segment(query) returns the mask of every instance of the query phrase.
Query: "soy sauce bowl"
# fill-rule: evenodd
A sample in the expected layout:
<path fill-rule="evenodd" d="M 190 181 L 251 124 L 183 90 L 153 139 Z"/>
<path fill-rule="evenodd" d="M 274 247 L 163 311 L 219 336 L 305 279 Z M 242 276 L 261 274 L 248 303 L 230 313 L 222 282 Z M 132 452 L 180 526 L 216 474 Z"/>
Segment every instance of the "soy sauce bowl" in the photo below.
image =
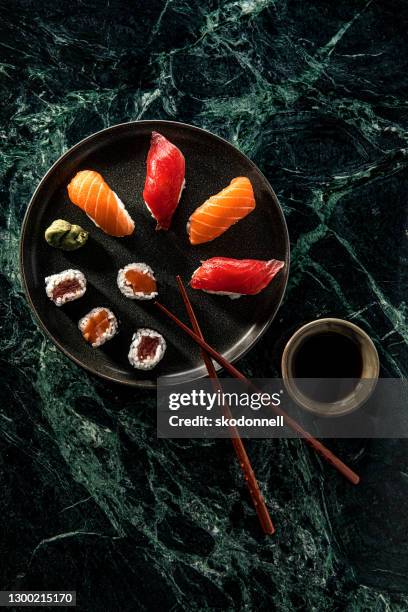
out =
<path fill-rule="evenodd" d="M 307 323 L 295 332 L 287 343 L 283 352 L 281 363 L 282 378 L 286 389 L 292 400 L 296 402 L 303 409 L 320 417 L 341 417 L 353 412 L 366 403 L 376 386 L 379 374 L 379 360 L 377 350 L 370 337 L 360 327 L 346 320 L 334 318 L 323 318 Z M 301 379 L 296 379 L 295 362 L 299 350 L 305 341 L 322 334 L 339 334 L 353 341 L 360 352 L 361 360 L 361 375 L 355 379 L 355 386 L 349 393 L 335 401 L 318 401 L 304 392 L 300 385 Z M 316 385 L 320 382 L 316 378 Z M 318 354 L 315 359 L 320 359 Z M 341 379 L 341 373 L 337 378 Z"/>

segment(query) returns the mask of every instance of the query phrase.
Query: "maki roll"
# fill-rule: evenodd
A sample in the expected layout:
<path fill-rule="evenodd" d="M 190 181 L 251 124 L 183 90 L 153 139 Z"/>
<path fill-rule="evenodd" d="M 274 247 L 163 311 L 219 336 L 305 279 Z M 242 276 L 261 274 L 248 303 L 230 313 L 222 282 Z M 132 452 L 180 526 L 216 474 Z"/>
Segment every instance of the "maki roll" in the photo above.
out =
<path fill-rule="evenodd" d="M 95 349 L 114 337 L 118 329 L 118 323 L 116 318 L 112 311 L 104 307 L 97 307 L 92 310 L 80 320 L 78 326 L 85 340 Z"/>
<path fill-rule="evenodd" d="M 157 285 L 153 271 L 146 263 L 131 263 L 118 271 L 117 281 L 118 287 L 124 296 L 131 299 L 148 300 L 155 298 L 158 294 L 157 289 Z"/>
<path fill-rule="evenodd" d="M 68 302 L 78 299 L 83 296 L 86 290 L 86 279 L 83 273 L 78 270 L 69 269 L 56 274 L 52 275 L 45 278 L 45 288 L 47 296 L 58 306 L 61 306 Z"/>
<path fill-rule="evenodd" d="M 134 368 L 142 370 L 150 370 L 156 366 L 162 359 L 166 350 L 166 342 L 162 335 L 156 331 L 146 328 L 141 328 L 134 333 L 128 356 L 129 362 Z"/>

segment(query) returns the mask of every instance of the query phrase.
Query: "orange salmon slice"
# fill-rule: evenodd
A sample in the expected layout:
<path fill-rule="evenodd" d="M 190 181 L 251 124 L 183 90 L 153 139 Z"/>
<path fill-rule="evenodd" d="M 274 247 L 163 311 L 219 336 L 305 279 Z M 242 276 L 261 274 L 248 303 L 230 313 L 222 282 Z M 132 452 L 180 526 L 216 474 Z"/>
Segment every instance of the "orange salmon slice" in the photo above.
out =
<path fill-rule="evenodd" d="M 256 205 L 252 185 L 250 181 L 247 177 L 237 177 L 232 180 L 230 184 L 217 194 L 212 196 L 199 207 L 195 211 L 191 216 L 187 226 L 187 230 L 191 244 L 195 245 L 211 241 L 221 235 L 233 225 L 248 215 L 254 210 Z"/>
<path fill-rule="evenodd" d="M 84 170 L 77 173 L 68 186 L 68 194 L 71 202 L 80 208 L 90 217 L 92 221 L 106 233 L 112 236 L 119 237 L 127 236 L 133 233 L 134 229 L 134 223 L 124 205 L 116 194 L 108 185 L 103 178 L 98 172 L 90 170 Z"/>

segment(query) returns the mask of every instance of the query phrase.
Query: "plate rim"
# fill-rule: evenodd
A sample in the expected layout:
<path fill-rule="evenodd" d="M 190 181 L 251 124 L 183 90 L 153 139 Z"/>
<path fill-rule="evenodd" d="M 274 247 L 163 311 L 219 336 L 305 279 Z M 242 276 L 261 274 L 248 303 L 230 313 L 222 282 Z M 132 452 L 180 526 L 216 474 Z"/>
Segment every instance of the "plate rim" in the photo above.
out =
<path fill-rule="evenodd" d="M 76 364 L 90 373 L 109 382 L 134 388 L 157 389 L 157 382 L 139 379 L 129 380 L 122 380 L 105 374 L 74 356 L 49 330 L 41 318 L 31 297 L 24 265 L 24 249 L 29 215 L 37 198 L 38 193 L 48 178 L 58 166 L 73 152 L 91 140 L 105 132 L 112 132 L 126 127 L 142 125 L 150 125 L 177 126 L 209 135 L 232 148 L 263 178 L 266 186 L 277 206 L 278 211 L 284 230 L 284 240 L 286 249 L 285 266 L 284 272 L 285 276 L 281 297 L 269 317 L 246 347 L 241 350 L 231 359 L 231 363 L 235 363 L 247 354 L 263 336 L 275 318 L 280 308 L 286 292 L 290 271 L 290 239 L 285 216 L 280 202 L 267 178 L 254 162 L 244 153 L 228 140 L 206 129 L 188 123 L 171 120 L 155 119 L 135 120 L 112 125 L 91 134 L 80 140 L 61 155 L 50 167 L 40 180 L 30 199 L 25 212 L 21 226 L 19 245 L 19 268 L 23 290 L 31 311 L 40 329 L 64 355 Z M 204 369 L 204 373 L 191 380 L 193 382 L 208 377 Z M 182 382 L 169 383 L 176 385 Z"/>

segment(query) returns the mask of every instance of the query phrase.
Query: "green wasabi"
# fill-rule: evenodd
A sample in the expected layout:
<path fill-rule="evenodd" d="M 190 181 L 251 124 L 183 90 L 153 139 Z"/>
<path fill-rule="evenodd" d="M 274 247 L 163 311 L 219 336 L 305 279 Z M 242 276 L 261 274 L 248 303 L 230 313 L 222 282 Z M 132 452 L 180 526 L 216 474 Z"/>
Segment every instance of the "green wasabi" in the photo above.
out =
<path fill-rule="evenodd" d="M 45 239 L 47 243 L 56 248 L 59 248 L 66 251 L 71 251 L 81 248 L 87 241 L 89 233 L 78 225 L 72 224 L 62 219 L 57 219 L 49 226 L 45 232 Z"/>

